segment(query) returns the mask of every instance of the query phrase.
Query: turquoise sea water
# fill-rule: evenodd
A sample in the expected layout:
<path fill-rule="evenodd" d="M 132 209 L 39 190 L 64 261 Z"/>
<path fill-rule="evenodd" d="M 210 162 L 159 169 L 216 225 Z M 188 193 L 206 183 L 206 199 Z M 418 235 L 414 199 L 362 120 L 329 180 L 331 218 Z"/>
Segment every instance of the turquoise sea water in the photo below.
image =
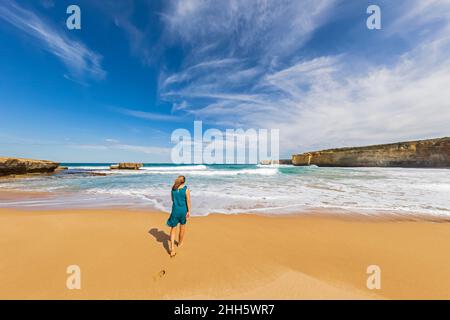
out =
<path fill-rule="evenodd" d="M 212 212 L 232 214 L 237 213 L 261 213 L 278 214 L 300 212 L 318 208 L 337 209 L 343 210 L 343 214 L 351 211 L 367 214 L 409 214 L 416 213 L 450 217 L 450 170 L 444 169 L 365 168 L 331 168 L 251 165 L 196 165 L 146 164 L 140 171 L 109 171 L 109 164 L 68 164 L 69 172 L 54 175 L 15 180 L 0 181 L 0 188 L 40 191 L 47 191 L 54 195 L 48 198 L 13 201 L 0 200 L 0 205 L 4 207 L 56 207 L 54 208 L 121 206 L 140 208 L 153 208 L 168 211 L 170 207 L 170 188 L 175 178 L 181 174 L 185 175 L 192 194 L 192 215 L 205 215 Z M 102 173 L 106 176 L 89 175 L 92 173 Z"/>

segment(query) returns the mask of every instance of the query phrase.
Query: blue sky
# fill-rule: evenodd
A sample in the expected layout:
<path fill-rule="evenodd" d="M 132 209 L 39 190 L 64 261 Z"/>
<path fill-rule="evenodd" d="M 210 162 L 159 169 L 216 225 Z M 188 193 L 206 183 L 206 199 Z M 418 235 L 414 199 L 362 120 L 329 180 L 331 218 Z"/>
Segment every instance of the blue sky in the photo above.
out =
<path fill-rule="evenodd" d="M 71 1 L 57 0 L 11 1 L 0 2 L 0 155 L 50 159 L 65 162 L 106 162 L 127 161 L 170 162 L 171 132 L 178 128 L 193 129 L 193 120 L 202 120 L 205 128 L 232 129 L 263 128 L 280 130 L 280 151 L 282 158 L 294 153 L 331 147 L 360 145 L 445 136 L 449 136 L 450 80 L 450 2 L 409 0 L 388 1 L 338 0 L 246 1 L 166 0 Z M 66 29 L 66 7 L 71 4 L 80 5 L 82 16 L 82 30 Z M 366 9 L 370 3 L 380 5 L 382 12 L 382 30 L 368 30 Z"/>

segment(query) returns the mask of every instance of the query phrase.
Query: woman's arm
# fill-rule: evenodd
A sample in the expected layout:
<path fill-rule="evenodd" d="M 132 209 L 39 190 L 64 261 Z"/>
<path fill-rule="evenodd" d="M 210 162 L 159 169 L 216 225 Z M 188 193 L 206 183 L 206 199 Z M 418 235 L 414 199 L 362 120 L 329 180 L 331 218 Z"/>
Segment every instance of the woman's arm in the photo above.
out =
<path fill-rule="evenodd" d="M 188 188 L 186 191 L 186 196 L 187 208 L 187 212 L 186 217 L 189 218 L 190 216 L 191 201 L 190 200 L 190 191 Z"/>

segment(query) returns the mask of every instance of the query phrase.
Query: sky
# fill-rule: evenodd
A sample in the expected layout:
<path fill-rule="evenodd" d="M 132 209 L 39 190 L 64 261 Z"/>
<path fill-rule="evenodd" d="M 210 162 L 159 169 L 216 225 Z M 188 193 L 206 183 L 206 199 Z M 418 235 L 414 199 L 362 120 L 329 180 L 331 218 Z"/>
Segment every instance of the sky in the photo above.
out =
<path fill-rule="evenodd" d="M 362 0 L 213 0 L 78 0 L 0 1 L 0 155 L 54 160 L 62 162 L 171 162 L 171 133 L 181 127 L 193 132 L 193 120 L 202 121 L 204 129 L 280 129 L 280 157 L 289 158 L 291 154 L 334 147 L 364 145 L 450 136 L 450 0 L 398 0 L 394 1 Z M 372 4 L 381 7 L 381 30 L 369 30 L 366 25 L 367 7 Z M 73 3 L 81 8 L 81 30 L 68 30 L 66 9 Z"/>

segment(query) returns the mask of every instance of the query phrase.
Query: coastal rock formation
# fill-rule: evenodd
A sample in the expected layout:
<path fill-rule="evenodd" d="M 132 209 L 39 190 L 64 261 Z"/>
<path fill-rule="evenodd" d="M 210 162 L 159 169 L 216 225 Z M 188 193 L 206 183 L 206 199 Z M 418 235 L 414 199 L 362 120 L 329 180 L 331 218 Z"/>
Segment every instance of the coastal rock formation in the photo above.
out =
<path fill-rule="evenodd" d="M 112 170 L 118 170 L 116 169 L 123 170 L 139 170 L 144 165 L 141 163 L 120 163 L 117 165 L 111 165 L 110 168 Z"/>
<path fill-rule="evenodd" d="M 315 165 L 325 167 L 413 167 L 436 168 L 450 167 L 450 137 L 416 141 L 402 142 L 389 144 L 360 147 L 331 149 L 327 150 L 305 153 L 292 156 L 292 164 L 298 166 Z"/>
<path fill-rule="evenodd" d="M 13 175 L 27 174 L 32 173 L 51 173 L 55 171 L 59 164 L 55 162 L 43 160 L 39 160 L 16 158 L 0 157 L 0 176 Z"/>
<path fill-rule="evenodd" d="M 262 165 L 270 165 L 277 164 L 284 165 L 288 165 L 292 164 L 292 163 L 291 159 L 280 159 L 278 160 L 261 160 L 260 163 Z"/>
<path fill-rule="evenodd" d="M 290 159 L 280 159 L 278 164 L 283 165 L 290 165 L 292 164 L 292 160 Z"/>

